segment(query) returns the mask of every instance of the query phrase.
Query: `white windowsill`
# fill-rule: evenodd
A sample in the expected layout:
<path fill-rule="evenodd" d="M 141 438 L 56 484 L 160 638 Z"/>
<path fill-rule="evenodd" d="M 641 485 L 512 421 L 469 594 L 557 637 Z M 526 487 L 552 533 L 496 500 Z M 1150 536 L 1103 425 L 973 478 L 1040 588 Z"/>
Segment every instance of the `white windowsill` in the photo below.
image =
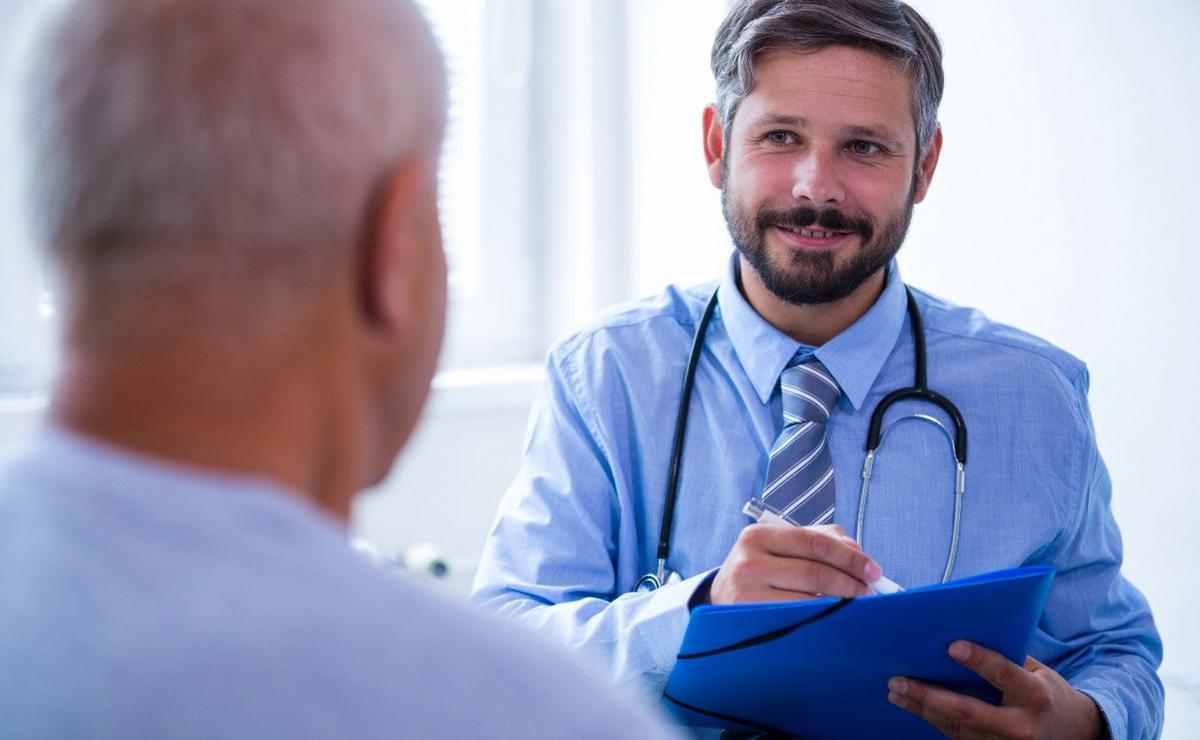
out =
<path fill-rule="evenodd" d="M 544 378 L 544 367 L 538 363 L 463 369 L 452 369 L 439 372 L 433 380 L 428 412 L 431 416 L 442 413 L 484 412 L 500 410 L 529 409 Z"/>
<path fill-rule="evenodd" d="M 483 413 L 507 410 L 526 410 L 531 405 L 544 378 L 544 368 L 539 364 L 516 365 L 444 370 L 438 373 L 433 381 L 427 414 L 433 416 L 442 414 Z M 38 423 L 49 403 L 48 393 L 40 391 L 0 396 L 0 445 L 16 442 L 25 437 Z"/>

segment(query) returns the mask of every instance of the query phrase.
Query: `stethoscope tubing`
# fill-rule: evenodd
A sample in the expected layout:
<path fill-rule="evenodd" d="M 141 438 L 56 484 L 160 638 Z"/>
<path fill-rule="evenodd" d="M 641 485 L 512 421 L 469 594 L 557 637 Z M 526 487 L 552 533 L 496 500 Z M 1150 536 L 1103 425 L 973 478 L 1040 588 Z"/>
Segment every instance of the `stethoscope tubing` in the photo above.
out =
<path fill-rule="evenodd" d="M 695 376 L 708 325 L 718 302 L 718 291 L 714 290 L 703 312 L 694 335 L 679 402 L 673 438 L 673 446 L 658 546 L 655 573 L 646 575 L 641 578 L 634 590 L 639 590 L 644 583 L 655 590 L 666 582 L 666 565 L 672 533 L 673 517 L 677 496 L 677 488 L 686 428 Z"/>
<path fill-rule="evenodd" d="M 890 392 L 878 403 L 873 411 L 865 444 L 866 456 L 863 467 L 856 540 L 861 543 L 866 500 L 876 452 L 886 432 L 882 425 L 887 410 L 898 401 L 911 399 L 936 405 L 948 414 L 954 428 L 951 446 L 956 462 L 955 506 L 952 540 L 942 580 L 949 579 L 957 553 L 961 520 L 962 497 L 965 490 L 965 468 L 967 457 L 967 429 L 961 411 L 947 398 L 927 387 L 925 333 L 921 313 L 911 289 L 905 286 L 906 300 L 914 346 L 914 385 Z M 718 302 L 719 288 L 713 291 L 700 318 L 694 335 L 677 411 L 662 519 L 657 547 L 655 572 L 643 575 L 632 590 L 655 590 L 667 582 L 667 561 L 669 554 L 687 421 L 696 372 L 708 327 Z M 950 435 L 942 424 L 932 417 L 925 417 L 934 422 Z"/>

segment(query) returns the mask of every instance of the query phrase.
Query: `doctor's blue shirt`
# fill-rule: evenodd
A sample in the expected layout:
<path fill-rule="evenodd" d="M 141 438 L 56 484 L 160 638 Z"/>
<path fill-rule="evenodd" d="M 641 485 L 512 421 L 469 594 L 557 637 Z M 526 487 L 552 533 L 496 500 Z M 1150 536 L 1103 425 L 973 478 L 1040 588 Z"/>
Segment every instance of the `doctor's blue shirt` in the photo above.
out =
<path fill-rule="evenodd" d="M 688 622 L 688 601 L 697 588 L 723 561 L 749 520 L 741 507 L 762 489 L 769 451 L 782 425 L 779 375 L 794 360 L 815 354 L 844 389 L 826 429 L 836 477 L 836 523 L 855 533 L 866 435 L 872 412 L 885 394 L 914 383 L 914 348 L 903 283 L 894 262 L 881 297 L 857 322 L 819 348 L 804 347 L 763 320 L 739 293 L 736 253 L 720 284 L 719 297 L 696 373 L 684 448 L 668 566 L 684 579 L 651 593 L 629 593 L 643 574 L 654 571 L 678 401 L 693 334 L 715 285 L 669 289 L 655 297 L 616 308 L 550 350 L 546 383 L 531 418 L 520 472 L 504 498 L 483 555 L 472 599 L 575 647 L 605 667 L 614 681 L 661 693 Z M 1096 701 L 1114 737 L 1154 737 L 1161 731 L 1163 692 L 1156 672 L 1162 648 L 1146 599 L 1121 575 L 1122 541 L 1110 508 L 1111 484 L 1097 447 L 1087 401 L 1088 373 L 1082 362 L 1043 341 L 919 291 L 914 291 L 926 327 L 928 387 L 948 397 L 962 413 L 969 433 L 960 543 L 951 579 L 1021 565 L 1046 564 L 1058 572 L 1030 652 Z M 889 432 L 876 455 L 861 545 L 897 583 L 910 587 L 940 582 L 953 535 L 955 467 L 951 446 L 942 431 L 929 423 L 902 423 Z M 947 414 L 932 404 L 904 400 L 887 411 L 886 423 L 915 412 L 935 416 L 951 428 Z"/>

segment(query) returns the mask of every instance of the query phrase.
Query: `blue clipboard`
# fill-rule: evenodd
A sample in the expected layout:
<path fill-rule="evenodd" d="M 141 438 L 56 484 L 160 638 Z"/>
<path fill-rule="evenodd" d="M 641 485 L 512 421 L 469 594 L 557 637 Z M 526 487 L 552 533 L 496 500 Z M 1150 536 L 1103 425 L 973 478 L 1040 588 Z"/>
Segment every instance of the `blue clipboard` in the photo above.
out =
<path fill-rule="evenodd" d="M 993 572 L 898 593 L 841 600 L 830 598 L 793 602 L 697 607 L 693 612 L 662 702 L 681 723 L 694 726 L 763 731 L 808 738 L 884 737 L 895 738 L 941 738 L 932 726 L 887 702 L 887 680 L 894 675 L 923 679 L 993 703 L 1000 701 L 999 692 L 946 654 L 951 642 L 963 638 L 995 650 L 1022 665 L 1050 590 L 1055 570 L 1045 566 L 1032 566 Z"/>

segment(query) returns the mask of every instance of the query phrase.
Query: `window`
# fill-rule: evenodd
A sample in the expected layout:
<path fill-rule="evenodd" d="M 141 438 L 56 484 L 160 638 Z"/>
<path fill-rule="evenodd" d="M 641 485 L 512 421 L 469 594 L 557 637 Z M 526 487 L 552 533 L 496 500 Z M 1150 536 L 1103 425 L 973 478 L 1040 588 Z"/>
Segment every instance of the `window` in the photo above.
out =
<path fill-rule="evenodd" d="M 535 0 L 422 0 L 423 6 L 447 57 L 451 88 L 449 130 L 442 163 L 442 215 L 451 267 L 451 323 L 442 366 L 455 368 L 538 362 L 553 339 L 586 320 L 599 308 L 661 289 L 667 282 L 696 283 L 717 277 L 729 248 L 717 194 L 704 177 L 699 135 L 701 110 L 713 95 L 708 57 L 712 34 L 726 10 L 727 0 L 661 0 L 651 3 L 586 0 L 551 2 Z"/>
<path fill-rule="evenodd" d="M 0 72 L 0 410 L 40 403 L 49 382 L 54 363 L 50 305 L 44 296 L 41 273 L 27 231 L 23 226 L 16 188 L 14 163 L 17 152 L 11 125 L 13 117 L 11 53 L 19 12 L 28 4 L 22 0 L 0 0 L 0 58 L 4 62 Z"/>
<path fill-rule="evenodd" d="M 442 222 L 450 274 L 450 314 L 443 366 L 460 368 L 526 362 L 534 358 L 534 338 L 537 329 L 534 314 L 533 252 L 531 248 L 528 189 L 530 3 L 519 0 L 419 0 L 445 54 L 449 85 L 449 117 L 440 170 L 440 199 Z"/>
<path fill-rule="evenodd" d="M 694 282 L 715 277 L 728 246 L 715 194 L 703 177 L 698 141 L 700 109 L 712 97 L 706 62 L 710 36 L 725 9 L 725 0 L 664 0 L 652 4 L 586 0 L 567 3 L 536 0 L 418 0 L 445 52 L 450 80 L 448 129 L 441 164 L 441 209 L 450 273 L 450 319 L 442 363 L 444 370 L 538 363 L 552 340 L 607 305 L 660 289 L 666 282 Z M 49 303 L 43 297 L 41 277 L 20 227 L 11 172 L 5 171 L 0 190 L 0 393 L 26 393 L 44 388 L 53 365 Z M 9 44 L 21 0 L 0 0 L 0 49 Z M 11 150 L 1 149 L 2 163 L 12 162 Z"/>

